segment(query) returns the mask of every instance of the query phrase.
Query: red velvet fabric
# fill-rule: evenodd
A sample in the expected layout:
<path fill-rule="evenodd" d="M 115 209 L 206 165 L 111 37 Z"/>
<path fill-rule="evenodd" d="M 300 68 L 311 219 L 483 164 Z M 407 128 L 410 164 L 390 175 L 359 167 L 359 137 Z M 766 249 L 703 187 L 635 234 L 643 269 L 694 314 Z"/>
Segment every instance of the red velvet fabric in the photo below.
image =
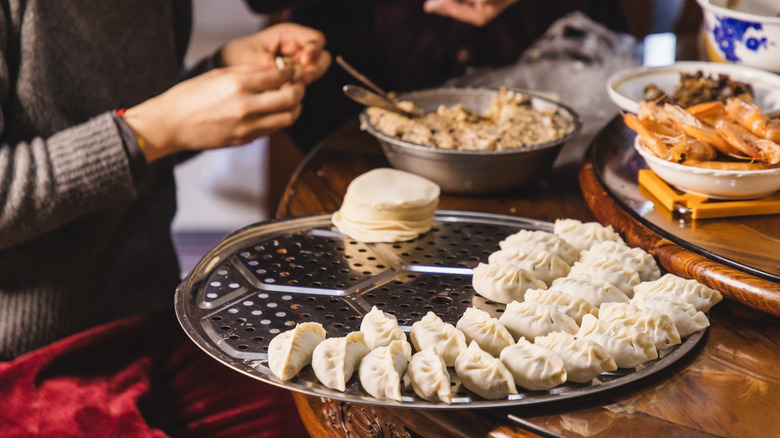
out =
<path fill-rule="evenodd" d="M 140 316 L 110 323 L 78 334 L 0 365 L 0 435 L 7 437 L 44 436 L 48 438 L 69 437 L 308 437 L 289 391 L 252 379 L 225 366 L 204 353 L 187 338 L 171 311 Z"/>

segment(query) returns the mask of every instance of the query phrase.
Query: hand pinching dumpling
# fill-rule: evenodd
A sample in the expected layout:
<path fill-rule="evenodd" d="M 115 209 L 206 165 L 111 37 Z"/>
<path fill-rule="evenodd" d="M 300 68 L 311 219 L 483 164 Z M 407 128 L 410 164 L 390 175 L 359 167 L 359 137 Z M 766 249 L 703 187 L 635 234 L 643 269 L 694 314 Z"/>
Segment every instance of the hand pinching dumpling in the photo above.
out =
<path fill-rule="evenodd" d="M 577 332 L 579 328 L 576 322 L 566 314 L 558 311 L 555 307 L 533 301 L 519 302 L 514 301 L 509 303 L 499 319 L 516 340 L 523 338 L 534 339 L 538 336 L 543 336 L 555 331 L 564 331 L 573 334 Z"/>
<path fill-rule="evenodd" d="M 587 383 L 604 371 L 615 371 L 617 367 L 614 360 L 602 346 L 595 342 L 584 339 L 577 339 L 573 335 L 563 332 L 555 332 L 546 336 L 537 338 L 534 344 L 554 351 L 564 360 L 568 381 L 579 383 Z"/>
<path fill-rule="evenodd" d="M 525 295 L 525 301 L 535 301 L 540 303 L 554 306 L 560 311 L 573 318 L 578 326 L 583 316 L 589 313 L 595 316 L 599 316 L 599 308 L 582 299 L 555 289 L 549 289 L 545 290 L 539 289 L 529 289 Z"/>
<path fill-rule="evenodd" d="M 684 338 L 693 333 L 704 329 L 710 325 L 708 319 L 704 313 L 696 310 L 693 305 L 673 296 L 665 294 L 655 295 L 643 295 L 632 298 L 631 303 L 643 309 L 648 308 L 655 310 L 670 317 L 674 323 L 681 337 Z"/>
<path fill-rule="evenodd" d="M 693 305 L 699 311 L 706 312 L 714 305 L 722 300 L 722 296 L 719 292 L 704 285 L 693 279 L 686 279 L 669 273 L 657 280 L 638 284 L 634 288 L 634 293 L 645 296 L 669 294 L 677 297 Z"/>
<path fill-rule="evenodd" d="M 504 325 L 484 311 L 471 306 L 464 313 L 455 326 L 466 336 L 467 343 L 474 341 L 479 345 L 481 349 L 496 357 L 498 357 L 502 349 L 515 343 L 514 339 Z"/>
<path fill-rule="evenodd" d="M 606 321 L 613 321 L 620 322 L 633 331 L 641 333 L 645 333 L 649 336 L 655 345 L 656 349 L 661 350 L 682 343 L 678 330 L 669 316 L 660 313 L 650 308 L 642 309 L 634 305 L 627 303 L 605 303 L 600 307 L 599 318 Z"/>
<path fill-rule="evenodd" d="M 626 244 L 617 232 L 615 232 L 611 225 L 606 227 L 597 222 L 584 222 L 574 219 L 557 219 L 554 224 L 554 233 L 561 237 L 574 247 L 580 252 L 588 249 L 598 242 L 610 240 Z"/>
<path fill-rule="evenodd" d="M 660 269 L 652 255 L 640 248 L 631 248 L 624 244 L 613 241 L 606 241 L 598 243 L 581 254 L 580 261 L 587 264 L 606 259 L 613 259 L 630 269 L 637 272 L 641 281 L 651 281 L 659 279 L 661 275 Z"/>
<path fill-rule="evenodd" d="M 414 354 L 408 366 L 407 374 L 411 382 L 411 386 L 416 394 L 423 399 L 434 402 L 439 401 L 449 404 L 451 403 L 451 386 L 449 373 L 443 359 L 430 347 Z"/>
<path fill-rule="evenodd" d="M 536 278 L 528 271 L 512 265 L 489 264 L 479 263 L 477 267 L 473 269 L 472 285 L 476 293 L 490 300 L 497 302 L 506 304 L 512 301 L 522 301 L 526 290 L 530 288 L 539 288 L 544 289 L 548 287 L 544 282 Z"/>
<path fill-rule="evenodd" d="M 585 339 L 593 341 L 603 346 L 612 357 L 619 368 L 634 368 L 644 362 L 659 358 L 655 346 L 647 334 L 629 330 L 626 326 L 618 322 L 612 322 L 601 320 L 591 315 L 585 315 L 580 329 L 575 336 L 579 339 Z"/>
<path fill-rule="evenodd" d="M 403 345 L 404 341 L 395 340 L 386 346 L 379 347 L 371 351 L 361 360 L 359 368 L 359 379 L 364 390 L 377 399 L 388 399 L 402 402 L 401 383 L 408 366 L 408 362 Z"/>
<path fill-rule="evenodd" d="M 500 359 L 482 350 L 477 343 L 472 341 L 467 349 L 458 356 L 455 363 L 455 370 L 464 387 L 484 398 L 492 400 L 505 398 L 510 394 L 516 394 L 517 390 L 512 375 Z"/>
<path fill-rule="evenodd" d="M 603 279 L 618 288 L 630 299 L 633 295 L 633 288 L 641 282 L 638 273 L 625 266 L 616 260 L 612 259 L 604 259 L 586 262 L 584 261 L 577 262 L 571 269 L 570 274 L 572 276 L 584 274 Z"/>
<path fill-rule="evenodd" d="M 547 285 L 551 284 L 554 279 L 568 275 L 571 266 L 561 258 L 547 251 L 537 250 L 519 247 L 512 247 L 497 251 L 491 254 L 488 259 L 488 264 L 508 265 L 512 265 L 529 272 L 535 278 L 542 281 Z"/>
<path fill-rule="evenodd" d="M 350 378 L 362 359 L 369 351 L 362 332 L 352 332 L 343 337 L 337 337 L 325 339 L 314 349 L 312 357 L 312 368 L 316 376 L 321 383 L 329 388 L 344 392 L 346 388 L 346 383 Z"/>
<path fill-rule="evenodd" d="M 453 325 L 448 323 L 444 323 L 439 317 L 432 312 L 428 312 L 420 321 L 414 323 L 410 330 L 410 337 L 413 345 L 418 352 L 430 348 L 444 360 L 446 366 L 453 366 L 455 360 L 460 353 L 467 348 L 466 339 L 465 335 Z"/>
<path fill-rule="evenodd" d="M 279 334 L 272 339 L 268 348 L 268 365 L 273 374 L 278 378 L 284 381 L 291 379 L 304 367 L 311 363 L 313 351 L 317 345 L 325 339 L 326 333 L 321 324 L 312 322 L 298 324 L 295 328 Z"/>
<path fill-rule="evenodd" d="M 561 291 L 571 296 L 584 300 L 593 306 L 598 307 L 607 302 L 629 302 L 629 297 L 619 289 L 607 281 L 584 273 L 570 273 L 569 276 L 558 279 L 551 285 L 550 289 Z"/>
<path fill-rule="evenodd" d="M 512 375 L 516 385 L 532 391 L 550 389 L 566 381 L 567 375 L 563 359 L 555 352 L 546 348 L 533 344 L 522 338 L 517 343 L 502 350 L 500 358 Z"/>
<path fill-rule="evenodd" d="M 399 327 L 396 317 L 393 315 L 382 311 L 375 306 L 373 306 L 370 312 L 366 314 L 361 322 L 360 331 L 364 333 L 366 343 L 370 350 L 383 346 L 389 345 L 393 340 L 400 340 L 404 343 L 403 348 L 407 356 L 408 361 L 411 357 L 411 346 L 408 342 L 405 333 Z"/>
<path fill-rule="evenodd" d="M 567 264 L 572 265 L 579 259 L 579 252 L 571 245 L 559 236 L 553 233 L 539 230 L 521 230 L 511 235 L 507 236 L 504 240 L 498 243 L 501 249 L 507 249 L 515 247 L 546 251 L 555 255 L 564 260 Z"/>

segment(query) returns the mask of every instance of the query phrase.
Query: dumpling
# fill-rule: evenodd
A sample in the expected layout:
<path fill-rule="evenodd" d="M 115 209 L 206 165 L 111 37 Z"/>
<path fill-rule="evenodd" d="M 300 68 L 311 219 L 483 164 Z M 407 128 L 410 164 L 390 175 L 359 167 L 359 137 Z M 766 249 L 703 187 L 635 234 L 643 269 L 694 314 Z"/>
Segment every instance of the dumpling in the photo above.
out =
<path fill-rule="evenodd" d="M 703 312 L 697 310 L 693 305 L 673 296 L 664 294 L 654 295 L 643 295 L 632 298 L 631 303 L 643 309 L 648 308 L 655 310 L 670 317 L 674 323 L 681 337 L 684 338 L 693 333 L 704 329 L 710 325 L 709 320 Z"/>
<path fill-rule="evenodd" d="M 591 315 L 585 315 L 579 330 L 575 336 L 579 339 L 587 339 L 602 345 L 612 357 L 619 368 L 633 368 L 647 361 L 657 359 L 658 354 L 654 344 L 647 334 L 632 331 L 619 322 L 611 322 L 599 319 Z"/>
<path fill-rule="evenodd" d="M 605 303 L 600 307 L 599 318 L 605 321 L 615 322 L 620 322 L 633 331 L 648 334 L 655 345 L 656 349 L 661 350 L 682 343 L 678 330 L 669 316 L 660 313 L 650 308 L 643 309 L 628 303 Z"/>
<path fill-rule="evenodd" d="M 520 247 L 513 247 L 511 248 L 503 249 L 490 254 L 488 261 L 489 264 L 508 265 L 512 265 L 529 272 L 535 278 L 542 281 L 547 285 L 551 284 L 554 279 L 568 275 L 571 266 L 561 258 L 547 251 L 528 249 Z"/>
<path fill-rule="evenodd" d="M 501 249 L 507 249 L 515 247 L 546 251 L 559 257 L 564 260 L 567 264 L 571 265 L 579 259 L 579 252 L 571 245 L 562 238 L 556 234 L 540 230 L 521 230 L 506 237 L 499 245 Z"/>
<path fill-rule="evenodd" d="M 512 301 L 522 301 L 526 290 L 530 288 L 540 288 L 544 289 L 548 286 L 542 281 L 537 279 L 528 271 L 512 265 L 489 264 L 479 263 L 477 267 L 473 269 L 472 285 L 476 293 L 490 300 L 506 304 Z"/>
<path fill-rule="evenodd" d="M 455 363 L 455 370 L 464 387 L 484 398 L 492 400 L 505 398 L 510 394 L 516 394 L 517 390 L 512 375 L 500 359 L 482 350 L 477 343 L 472 341 L 466 350 L 459 355 Z"/>
<path fill-rule="evenodd" d="M 407 360 L 411 359 L 411 346 L 408 342 L 405 334 L 398 325 L 397 318 L 393 315 L 382 311 L 375 306 L 373 306 L 370 312 L 365 315 L 361 322 L 360 331 L 364 333 L 366 343 L 370 350 L 383 346 L 389 345 L 393 340 L 400 340 L 404 343 L 403 348 L 407 355 Z"/>
<path fill-rule="evenodd" d="M 564 331 L 573 334 L 577 332 L 579 328 L 574 319 L 564 313 L 558 311 L 555 307 L 534 301 L 518 302 L 514 301 L 508 304 L 505 310 L 500 317 L 499 320 L 516 340 L 523 338 L 534 339 L 538 336 L 543 336 L 556 331 Z"/>
<path fill-rule="evenodd" d="M 579 383 L 586 383 L 605 371 L 613 371 L 617 369 L 614 359 L 610 355 L 602 346 L 595 342 L 584 339 L 578 339 L 569 333 L 561 332 L 555 332 L 536 339 L 533 344 L 552 350 L 560 356 L 564 361 L 567 374 L 567 381 Z"/>
<path fill-rule="evenodd" d="M 563 359 L 555 352 L 546 348 L 533 344 L 522 337 L 517 343 L 502 350 L 500 358 L 512 375 L 517 386 L 533 391 L 550 389 L 566 381 L 567 375 Z"/>
<path fill-rule="evenodd" d="M 432 312 L 428 312 L 420 321 L 414 323 L 410 330 L 410 338 L 417 352 L 423 351 L 430 348 L 443 359 L 447 366 L 453 366 L 455 360 L 460 353 L 467 348 L 466 339 L 465 335 L 453 325 L 448 323 L 444 323 L 439 317 Z"/>
<path fill-rule="evenodd" d="M 616 260 L 612 259 L 604 259 L 587 262 L 581 261 L 576 263 L 571 267 L 570 275 L 586 274 L 596 278 L 600 278 L 610 283 L 619 289 L 630 299 L 633 295 L 633 288 L 641 282 L 637 272 L 625 266 Z"/>
<path fill-rule="evenodd" d="M 661 272 L 654 257 L 649 253 L 640 248 L 631 248 L 624 244 L 613 241 L 604 241 L 598 243 L 581 254 L 580 261 L 586 263 L 592 263 L 599 260 L 609 259 L 613 259 L 630 269 L 637 272 L 641 281 L 652 281 L 661 278 Z"/>
<path fill-rule="evenodd" d="M 389 345 L 376 348 L 368 353 L 360 362 L 359 371 L 360 382 L 365 391 L 377 399 L 388 399 L 402 402 L 401 383 L 408 366 L 408 362 L 404 348 L 404 341 L 394 340 Z"/>
<path fill-rule="evenodd" d="M 579 252 L 586 250 L 598 242 L 609 240 L 624 243 L 623 239 L 614 230 L 611 225 L 606 227 L 597 222 L 584 222 L 574 219 L 557 219 L 554 224 L 554 233 L 564 239 L 570 244 Z"/>
<path fill-rule="evenodd" d="M 433 402 L 440 401 L 451 405 L 451 389 L 450 378 L 447 366 L 444 361 L 431 347 L 414 354 L 408 366 L 407 374 L 411 382 L 411 385 L 416 395 L 424 399 Z"/>
<path fill-rule="evenodd" d="M 293 329 L 281 333 L 274 337 L 269 344 L 268 351 L 268 365 L 272 373 L 278 378 L 284 381 L 291 379 L 304 367 L 311 363 L 313 351 L 317 345 L 325 339 L 326 332 L 320 323 L 307 322 L 298 325 Z"/>
<path fill-rule="evenodd" d="M 583 299 L 558 290 L 552 289 L 543 290 L 541 289 L 529 289 L 525 295 L 525 301 L 533 301 L 554 306 L 560 311 L 573 318 L 578 326 L 581 322 L 582 316 L 589 313 L 595 316 L 599 316 L 599 308 L 591 304 Z"/>
<path fill-rule="evenodd" d="M 577 298 L 584 300 L 593 306 L 598 307 L 607 302 L 629 302 L 629 297 L 619 289 L 607 281 L 584 273 L 571 273 L 569 276 L 558 279 L 551 285 L 550 289 L 557 290 Z"/>
<path fill-rule="evenodd" d="M 326 387 L 340 391 L 345 391 L 347 382 L 350 378 L 364 356 L 369 353 L 369 349 L 365 342 L 363 332 L 352 332 L 343 337 L 337 337 L 325 339 L 314 349 L 312 357 L 312 368 L 319 381 Z"/>
<path fill-rule="evenodd" d="M 496 357 L 498 357 L 502 349 L 515 343 L 514 339 L 504 325 L 484 311 L 474 307 L 466 308 L 464 313 L 455 326 L 464 333 L 467 343 L 474 341 L 479 345 L 481 349 Z"/>
<path fill-rule="evenodd" d="M 718 291 L 708 287 L 692 279 L 686 279 L 669 273 L 655 281 L 641 283 L 634 287 L 634 293 L 645 296 L 649 295 L 664 294 L 669 294 L 681 298 L 682 300 L 691 304 L 699 311 L 706 312 L 714 305 L 722 300 L 722 295 Z"/>

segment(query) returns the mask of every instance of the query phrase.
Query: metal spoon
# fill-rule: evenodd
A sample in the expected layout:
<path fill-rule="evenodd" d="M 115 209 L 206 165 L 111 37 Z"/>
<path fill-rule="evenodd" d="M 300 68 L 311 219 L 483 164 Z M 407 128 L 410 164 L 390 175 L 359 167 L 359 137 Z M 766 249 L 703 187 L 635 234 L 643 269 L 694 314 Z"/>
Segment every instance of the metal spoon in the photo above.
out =
<path fill-rule="evenodd" d="M 345 95 L 357 102 L 367 106 L 374 106 L 411 118 L 419 117 L 423 114 L 407 111 L 398 106 L 395 102 L 358 85 L 345 85 L 343 88 Z"/>

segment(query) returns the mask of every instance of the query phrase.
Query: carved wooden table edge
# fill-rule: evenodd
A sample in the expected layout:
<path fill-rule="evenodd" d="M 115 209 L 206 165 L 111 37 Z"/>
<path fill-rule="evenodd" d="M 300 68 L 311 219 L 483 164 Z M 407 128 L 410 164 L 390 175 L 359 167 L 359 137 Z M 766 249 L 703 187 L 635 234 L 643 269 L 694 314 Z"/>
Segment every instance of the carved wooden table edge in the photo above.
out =
<path fill-rule="evenodd" d="M 591 153 L 587 153 L 580 168 L 579 181 L 585 200 L 600 222 L 612 225 L 616 230 L 621 233 L 630 245 L 639 246 L 655 256 L 665 270 L 687 278 L 692 278 L 721 292 L 725 297 L 742 303 L 760 311 L 780 317 L 780 286 L 776 283 L 756 277 L 714 261 L 680 246 L 643 225 L 630 213 L 620 206 L 603 185 L 596 172 L 591 157 Z"/>

